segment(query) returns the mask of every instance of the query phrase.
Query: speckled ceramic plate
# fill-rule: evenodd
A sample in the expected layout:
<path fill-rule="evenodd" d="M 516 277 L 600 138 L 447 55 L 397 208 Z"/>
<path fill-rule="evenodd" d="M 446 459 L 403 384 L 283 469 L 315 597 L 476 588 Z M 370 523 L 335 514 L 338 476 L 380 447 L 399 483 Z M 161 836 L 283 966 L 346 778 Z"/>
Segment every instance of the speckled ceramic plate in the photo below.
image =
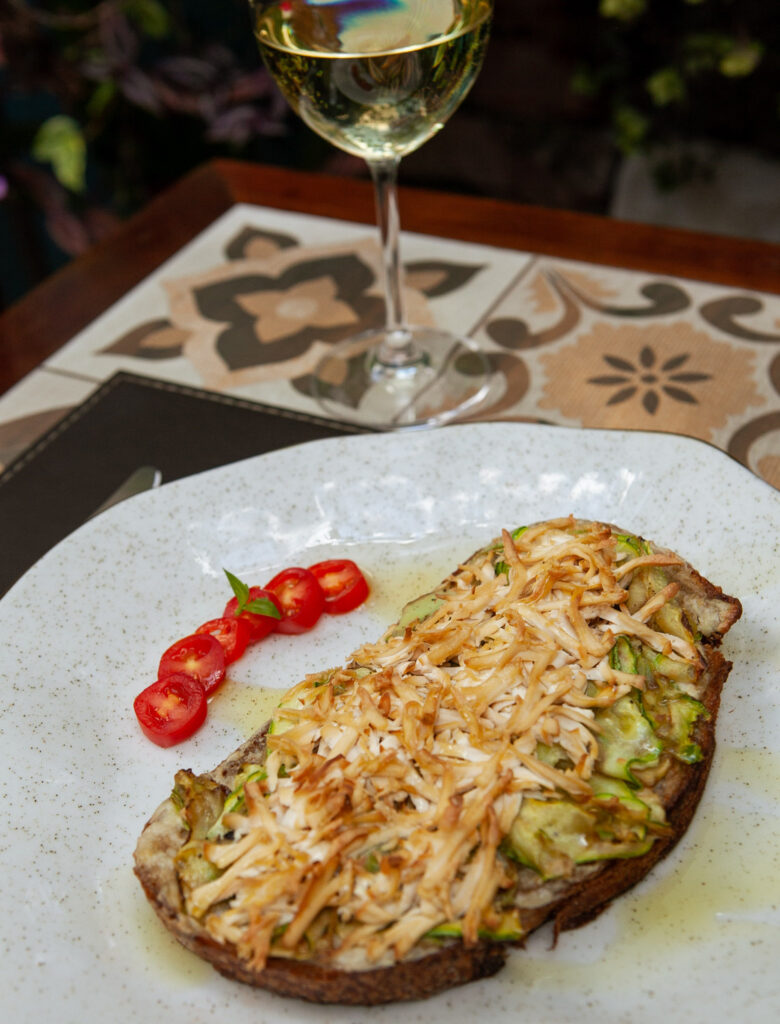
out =
<path fill-rule="evenodd" d="M 777 701 L 780 500 L 774 491 L 716 450 L 698 442 L 661 435 L 588 432 L 514 424 L 483 424 L 415 434 L 349 437 L 288 449 L 181 481 L 128 501 L 85 525 L 41 560 L 0 602 L 2 854 L 5 900 L 0 916 L 2 997 L 5 1020 L 76 1022 L 290 1022 L 434 1021 L 619 1022 L 777 1020 L 780 1013 L 777 950 L 780 946 L 780 714 Z M 376 636 L 402 602 L 431 585 L 499 528 L 568 513 L 612 521 L 673 547 L 744 604 L 744 616 L 725 641 L 735 666 L 724 693 L 715 765 L 695 822 L 671 856 L 597 921 L 552 945 L 549 929 L 536 933 L 499 976 L 421 1003 L 366 1011 L 308 1006 L 226 981 L 172 940 L 153 916 L 131 871 L 136 838 L 179 767 L 208 770 L 264 720 L 277 692 L 314 669 L 341 661 L 360 640 Z M 374 579 L 373 600 L 358 613 L 321 622 L 307 637 L 273 637 L 244 658 L 211 707 L 208 721 L 195 739 L 164 751 L 142 738 L 132 714 L 132 698 L 155 677 L 158 656 L 170 642 L 219 612 L 228 596 L 221 567 L 258 583 L 286 564 L 309 563 L 336 552 L 354 556 Z"/>

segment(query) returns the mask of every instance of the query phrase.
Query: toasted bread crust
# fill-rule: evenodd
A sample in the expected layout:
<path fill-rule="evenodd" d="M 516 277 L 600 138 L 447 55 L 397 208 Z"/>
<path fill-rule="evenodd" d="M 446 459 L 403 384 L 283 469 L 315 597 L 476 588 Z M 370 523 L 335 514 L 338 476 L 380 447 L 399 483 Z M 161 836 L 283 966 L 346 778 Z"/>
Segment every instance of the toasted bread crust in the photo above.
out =
<path fill-rule="evenodd" d="M 386 967 L 349 971 L 311 962 L 270 957 L 263 969 L 255 969 L 230 946 L 217 943 L 203 927 L 185 914 L 173 859 L 188 835 L 171 801 L 165 801 L 150 819 L 139 840 L 135 855 L 135 872 L 158 917 L 183 945 L 212 964 L 223 976 L 278 993 L 320 1003 L 367 1005 L 425 998 L 446 989 L 497 973 L 505 961 L 510 943 L 482 942 L 468 947 L 458 940 L 448 940 L 439 950 Z M 550 919 L 554 922 L 556 940 L 560 932 L 582 926 L 596 917 L 620 894 L 637 883 L 674 847 L 689 825 L 703 791 L 715 749 L 715 727 L 721 692 L 732 665 L 716 649 L 723 635 L 741 615 L 741 605 L 686 564 L 673 572 L 690 602 L 695 602 L 709 617 L 709 633 L 703 646 L 706 663 L 704 674 L 705 688 L 700 698 L 709 713 L 697 721 L 695 739 L 701 749 L 701 759 L 694 764 L 676 766 L 663 797 L 670 831 L 656 840 L 649 852 L 637 858 L 604 861 L 554 891 L 547 903 L 522 911 L 522 923 L 528 933 Z M 259 761 L 265 754 L 266 727 L 254 735 L 210 774 L 228 788 L 243 763 Z"/>
<path fill-rule="evenodd" d="M 167 800 L 160 806 L 144 828 L 135 852 L 135 872 L 158 917 L 179 942 L 206 961 L 226 977 L 286 996 L 292 996 L 319 1003 L 335 1003 L 355 1005 L 375 1005 L 389 1002 L 422 999 L 449 988 L 495 974 L 505 963 L 506 949 L 502 944 L 484 942 L 469 948 L 456 941 L 425 957 L 400 962 L 390 967 L 352 972 L 299 961 L 271 957 L 263 970 L 256 970 L 238 956 L 233 948 L 216 942 L 205 929 L 184 913 L 173 856 L 188 837 L 171 802 Z M 266 744 L 264 727 L 211 774 L 218 780 L 237 772 L 241 763 L 258 756 Z"/>
<path fill-rule="evenodd" d="M 450 988 L 494 974 L 505 964 L 506 951 L 496 943 L 482 943 L 468 949 L 459 942 L 420 959 L 401 961 L 392 966 L 364 971 L 350 972 L 299 961 L 271 958 L 261 972 L 252 971 L 244 962 L 237 963 L 221 949 L 222 956 L 209 957 L 216 969 L 229 978 L 265 988 L 282 996 L 291 996 L 319 1003 L 335 1003 L 353 1005 L 376 1005 L 391 1002 L 423 999 Z"/>
<path fill-rule="evenodd" d="M 271 957 L 263 970 L 255 970 L 230 947 L 220 944 L 165 897 L 175 874 L 171 858 L 170 874 L 150 868 L 146 860 L 147 851 L 141 842 L 136 855 L 136 873 L 152 906 L 162 922 L 184 946 L 208 962 L 225 977 L 286 996 L 291 996 L 319 1003 L 335 1003 L 353 1005 L 373 1005 L 426 998 L 446 989 L 495 974 L 505 963 L 507 952 L 504 945 L 484 942 L 469 948 L 457 941 L 433 953 L 419 959 L 402 961 L 392 966 L 370 970 L 350 972 L 305 962 Z"/>

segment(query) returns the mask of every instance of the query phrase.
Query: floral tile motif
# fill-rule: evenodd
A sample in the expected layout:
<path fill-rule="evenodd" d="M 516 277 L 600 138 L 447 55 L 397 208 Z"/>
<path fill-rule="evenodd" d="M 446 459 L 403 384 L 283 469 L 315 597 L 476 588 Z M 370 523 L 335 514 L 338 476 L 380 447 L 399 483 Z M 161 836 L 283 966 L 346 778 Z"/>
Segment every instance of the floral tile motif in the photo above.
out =
<path fill-rule="evenodd" d="M 218 233 L 212 227 L 120 303 L 121 315 L 112 311 L 53 357 L 51 366 L 103 379 L 120 369 L 307 411 L 320 411 L 311 398 L 310 373 L 331 345 L 382 323 L 384 312 L 379 249 L 374 228 L 239 206 L 224 217 Z M 403 240 L 405 309 L 411 322 L 469 332 L 531 260 L 527 255 L 409 234 Z"/>
<path fill-rule="evenodd" d="M 702 283 L 413 235 L 402 240 L 408 319 L 474 336 L 484 347 L 493 372 L 488 400 L 470 419 L 514 419 L 579 426 L 673 431 L 714 443 L 780 489 L 780 297 Z M 51 358 L 46 367 L 97 383 L 122 370 L 308 412 L 321 412 L 310 397 L 310 372 L 330 345 L 382 322 L 383 307 L 378 248 L 372 227 L 240 205 L 221 218 Z M 7 395 L 0 405 L 8 452 L 19 447 L 22 435 L 46 429 L 45 409 L 4 415 Z M 344 403 L 357 406 L 368 383 L 363 372 L 355 372 L 341 391 Z"/>
<path fill-rule="evenodd" d="M 775 486 L 780 487 L 780 297 L 740 292 L 696 282 L 655 278 L 639 273 L 540 258 L 487 320 L 479 337 L 494 355 L 513 365 L 514 379 L 526 381 L 523 390 L 505 388 L 479 417 L 520 417 L 575 426 L 668 431 L 704 439 L 727 451 Z"/>
<path fill-rule="evenodd" d="M 172 326 L 188 333 L 182 351 L 197 370 L 207 387 L 224 390 L 258 381 L 288 380 L 310 373 L 330 345 L 381 323 L 384 307 L 379 279 L 378 252 L 369 240 L 322 250 L 287 248 L 269 260 L 240 260 L 205 271 L 202 275 L 166 282 Z M 406 289 L 411 315 L 428 323 L 433 319 L 422 292 Z"/>
<path fill-rule="evenodd" d="M 384 311 L 379 250 L 371 238 L 322 247 L 301 247 L 291 238 L 245 228 L 224 247 L 229 260 L 197 274 L 163 281 L 168 300 L 169 316 L 141 323 L 106 346 L 100 351 L 153 361 L 184 356 L 206 387 L 223 392 L 271 382 L 289 382 L 299 395 L 309 397 L 309 376 L 331 345 L 383 323 Z M 432 325 L 436 321 L 431 302 L 464 286 L 485 267 L 475 263 L 422 260 L 405 264 L 405 297 L 408 317 L 417 324 Z"/>
<path fill-rule="evenodd" d="M 754 354 L 736 348 L 675 317 L 658 324 L 616 324 L 601 320 L 594 322 L 590 330 L 538 357 L 546 379 L 539 408 L 558 411 L 568 418 L 611 427 L 653 430 L 662 422 L 667 429 L 712 441 L 731 417 L 743 416 L 751 407 L 764 405 L 767 400 L 756 391 Z M 745 387 L 736 390 L 731 382 L 742 377 Z"/>

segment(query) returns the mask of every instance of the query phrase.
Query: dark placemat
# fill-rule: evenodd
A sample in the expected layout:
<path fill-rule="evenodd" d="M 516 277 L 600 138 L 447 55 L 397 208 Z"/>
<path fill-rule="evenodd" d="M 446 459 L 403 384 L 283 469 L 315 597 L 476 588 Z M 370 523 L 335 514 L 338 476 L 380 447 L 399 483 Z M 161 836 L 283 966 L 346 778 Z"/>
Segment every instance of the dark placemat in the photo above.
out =
<path fill-rule="evenodd" d="M 4 538 L 0 566 L 0 594 L 4 593 L 37 559 L 86 520 L 140 465 L 153 465 L 161 471 L 164 483 L 248 457 L 308 441 L 362 431 L 352 426 L 194 388 L 118 373 L 26 450 L 0 476 L 0 537 Z"/>

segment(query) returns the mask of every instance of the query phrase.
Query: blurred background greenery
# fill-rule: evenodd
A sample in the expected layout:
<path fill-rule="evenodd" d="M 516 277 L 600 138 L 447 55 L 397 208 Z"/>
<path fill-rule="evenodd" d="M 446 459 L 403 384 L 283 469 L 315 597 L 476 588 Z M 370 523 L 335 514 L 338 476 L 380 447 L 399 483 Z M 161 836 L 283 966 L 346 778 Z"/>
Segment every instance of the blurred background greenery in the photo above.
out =
<path fill-rule="evenodd" d="M 258 59 L 246 0 L 0 0 L 0 300 L 7 304 L 63 263 L 111 232 L 116 224 L 190 169 L 217 155 L 358 176 L 366 173 L 361 162 L 333 151 L 293 118 Z M 669 191 L 716 175 L 715 148 L 735 146 L 773 161 L 780 159 L 780 23 L 777 0 L 497 0 L 493 36 L 484 71 L 450 128 L 403 162 L 402 182 L 608 214 L 619 174 L 627 157 L 646 156 L 655 188 Z"/>

